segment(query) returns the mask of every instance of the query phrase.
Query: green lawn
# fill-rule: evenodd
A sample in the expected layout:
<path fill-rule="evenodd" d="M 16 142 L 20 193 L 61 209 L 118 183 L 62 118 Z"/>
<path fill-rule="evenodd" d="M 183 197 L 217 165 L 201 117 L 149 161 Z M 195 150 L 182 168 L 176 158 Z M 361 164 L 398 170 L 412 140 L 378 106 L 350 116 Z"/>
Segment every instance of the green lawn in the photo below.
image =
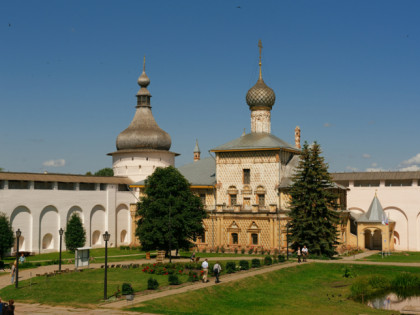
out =
<path fill-rule="evenodd" d="M 363 259 L 359 259 L 359 260 L 364 261 L 385 262 L 393 262 L 414 263 L 420 263 L 420 252 L 391 252 L 391 255 L 384 255 L 383 258 L 381 253 L 380 253 L 369 256 Z"/>
<path fill-rule="evenodd" d="M 108 256 L 110 262 L 114 262 L 128 260 L 142 259 L 146 257 L 146 253 L 137 249 L 132 249 L 122 250 L 118 248 L 108 248 Z M 58 251 L 53 253 L 40 254 L 26 257 L 26 262 L 38 262 L 45 263 L 48 261 L 57 260 L 59 259 L 59 255 Z M 91 249 L 90 254 L 94 259 L 94 261 L 99 263 L 104 262 L 105 250 L 104 248 L 98 248 L 96 249 Z M 67 251 L 62 252 L 62 263 L 65 264 L 70 260 L 74 263 L 75 254 Z M 12 263 L 15 258 L 13 257 L 6 257 L 3 261 L 7 264 Z M 152 251 L 152 257 L 156 255 L 156 253 Z M 124 257 L 112 257 L 114 256 L 126 256 Z"/>
<path fill-rule="evenodd" d="M 344 266 L 340 264 L 304 264 L 298 266 L 285 269 L 234 282 L 164 298 L 143 302 L 140 307 L 129 308 L 133 311 L 168 314 L 295 314 L 393 314 L 389 311 L 381 311 L 372 309 L 360 303 L 348 299 L 350 285 L 355 278 L 347 279 L 342 277 Z M 391 278 L 403 270 L 420 274 L 420 269 L 408 267 L 353 265 L 352 269 L 357 275 L 380 274 Z"/>
<path fill-rule="evenodd" d="M 48 278 L 44 277 L 36 277 L 31 280 L 19 281 L 19 289 L 15 289 L 12 285 L 0 290 L 0 295 L 3 300 L 13 299 L 20 302 L 32 302 L 50 304 L 59 304 L 77 306 L 85 306 L 93 304 L 98 304 L 103 299 L 104 281 L 104 269 L 97 269 L 95 270 L 86 270 L 82 272 L 64 274 Z M 141 267 L 136 269 L 108 269 L 108 296 L 112 296 L 116 292 L 118 287 L 121 291 L 122 284 L 125 282 L 131 283 L 135 291 L 142 291 L 147 289 L 147 280 L 152 277 L 158 280 L 160 286 L 168 286 L 168 276 L 158 275 L 151 275 L 143 272 Z M 180 278 L 184 283 L 189 276 L 183 274 Z"/>

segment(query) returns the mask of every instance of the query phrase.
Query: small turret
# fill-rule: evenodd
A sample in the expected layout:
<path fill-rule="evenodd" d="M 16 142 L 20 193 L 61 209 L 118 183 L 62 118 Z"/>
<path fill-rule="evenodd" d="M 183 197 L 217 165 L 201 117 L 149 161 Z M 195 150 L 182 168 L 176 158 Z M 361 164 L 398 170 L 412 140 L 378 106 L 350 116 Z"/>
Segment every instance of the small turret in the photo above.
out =
<path fill-rule="evenodd" d="M 200 156 L 201 152 L 199 148 L 198 141 L 196 138 L 196 144 L 194 150 L 194 162 L 198 161 L 200 160 Z"/>

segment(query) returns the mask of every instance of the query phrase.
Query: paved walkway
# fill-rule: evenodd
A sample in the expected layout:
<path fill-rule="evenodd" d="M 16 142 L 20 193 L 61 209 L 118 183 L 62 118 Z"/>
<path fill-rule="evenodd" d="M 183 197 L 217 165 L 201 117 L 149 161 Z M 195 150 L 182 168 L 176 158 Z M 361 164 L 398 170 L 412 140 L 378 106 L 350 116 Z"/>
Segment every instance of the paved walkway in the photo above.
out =
<path fill-rule="evenodd" d="M 298 265 L 296 262 L 287 262 L 283 264 L 278 264 L 256 270 L 251 270 L 244 272 L 221 276 L 222 283 L 216 284 L 212 281 L 208 283 L 197 283 L 178 287 L 174 287 L 161 291 L 149 294 L 135 296 L 134 301 L 130 302 L 123 300 L 103 304 L 98 306 L 94 309 L 59 306 L 56 307 L 47 305 L 16 303 L 16 310 L 15 314 L 48 314 L 67 315 L 82 314 L 91 315 L 104 314 L 117 315 L 140 314 L 137 312 L 130 312 L 122 310 L 122 308 L 142 302 L 175 294 L 178 294 L 211 286 L 220 285 L 249 277 Z M 370 251 L 352 256 L 346 257 L 340 260 L 307 260 L 309 262 L 343 264 L 350 263 L 355 264 L 376 265 L 413 266 L 420 267 L 420 263 L 400 263 L 359 261 L 355 261 L 377 253 L 377 251 Z M 20 274 L 20 279 L 26 279 L 38 273 L 50 272 L 57 269 L 57 266 L 46 266 L 30 270 L 24 270 Z M 125 264 L 136 263 L 140 264 L 154 262 L 154 260 L 142 260 L 120 262 Z M 208 260 L 229 260 L 238 259 L 238 257 L 212 257 Z M 4 286 L 3 283 L 6 280 L 10 281 L 10 277 L 0 277 L 0 288 Z M 100 268 L 101 264 L 92 264 L 91 267 Z M 240 259 L 252 259 L 255 257 L 240 257 Z M 178 259 L 175 261 L 189 261 L 189 259 Z M 6 285 L 11 284 L 8 281 Z"/>

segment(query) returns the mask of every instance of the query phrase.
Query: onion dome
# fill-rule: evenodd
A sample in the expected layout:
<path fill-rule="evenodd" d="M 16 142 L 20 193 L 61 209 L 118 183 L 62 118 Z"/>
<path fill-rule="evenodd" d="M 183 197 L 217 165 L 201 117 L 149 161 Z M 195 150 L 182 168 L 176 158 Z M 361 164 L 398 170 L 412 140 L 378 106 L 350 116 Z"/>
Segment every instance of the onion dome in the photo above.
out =
<path fill-rule="evenodd" d="M 142 73 L 138 79 L 138 82 L 140 89 L 137 94 L 137 101 L 136 112 L 132 121 L 128 127 L 118 135 L 116 142 L 117 150 L 164 150 L 168 151 L 171 146 L 171 139 L 170 135 L 159 127 L 154 118 L 151 110 L 150 101 L 151 95 L 147 88 L 150 83 L 150 80 L 145 72 L 145 61 L 144 61 Z"/>
<path fill-rule="evenodd" d="M 275 102 L 275 93 L 271 88 L 266 85 L 262 77 L 261 64 L 261 54 L 262 44 L 260 39 L 258 47 L 260 48 L 259 65 L 259 78 L 256 84 L 252 88 L 248 90 L 246 97 L 246 101 L 249 106 L 251 110 L 263 107 L 268 108 L 270 111 Z"/>

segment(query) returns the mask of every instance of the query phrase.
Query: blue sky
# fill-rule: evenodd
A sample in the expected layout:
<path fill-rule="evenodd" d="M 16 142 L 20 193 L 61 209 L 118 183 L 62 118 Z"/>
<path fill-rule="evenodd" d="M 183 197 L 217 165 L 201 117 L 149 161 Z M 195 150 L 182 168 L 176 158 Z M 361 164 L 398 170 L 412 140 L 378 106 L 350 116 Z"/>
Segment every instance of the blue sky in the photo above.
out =
<path fill-rule="evenodd" d="M 245 101 L 246 91 L 255 84 L 258 74 L 258 39 L 263 41 L 263 78 L 276 94 L 276 102 L 272 111 L 272 133 L 290 143 L 294 143 L 294 127 L 300 125 L 302 132 L 302 141 L 319 141 L 331 171 L 420 169 L 419 107 L 420 103 L 420 1 L 415 1 L 151 1 L 1 1 L 0 10 L 0 167 L 8 171 L 31 172 L 85 173 L 112 166 L 112 159 L 105 154 L 115 151 L 116 136 L 129 125 L 135 110 L 138 77 L 141 73 L 143 56 L 146 55 L 146 71 L 151 81 L 152 109 L 157 123 L 173 137 L 171 150 L 181 154 L 176 161 L 176 167 L 191 162 L 196 137 L 204 158 L 208 150 L 240 136 L 245 128 L 250 132 L 250 113 Z"/>

